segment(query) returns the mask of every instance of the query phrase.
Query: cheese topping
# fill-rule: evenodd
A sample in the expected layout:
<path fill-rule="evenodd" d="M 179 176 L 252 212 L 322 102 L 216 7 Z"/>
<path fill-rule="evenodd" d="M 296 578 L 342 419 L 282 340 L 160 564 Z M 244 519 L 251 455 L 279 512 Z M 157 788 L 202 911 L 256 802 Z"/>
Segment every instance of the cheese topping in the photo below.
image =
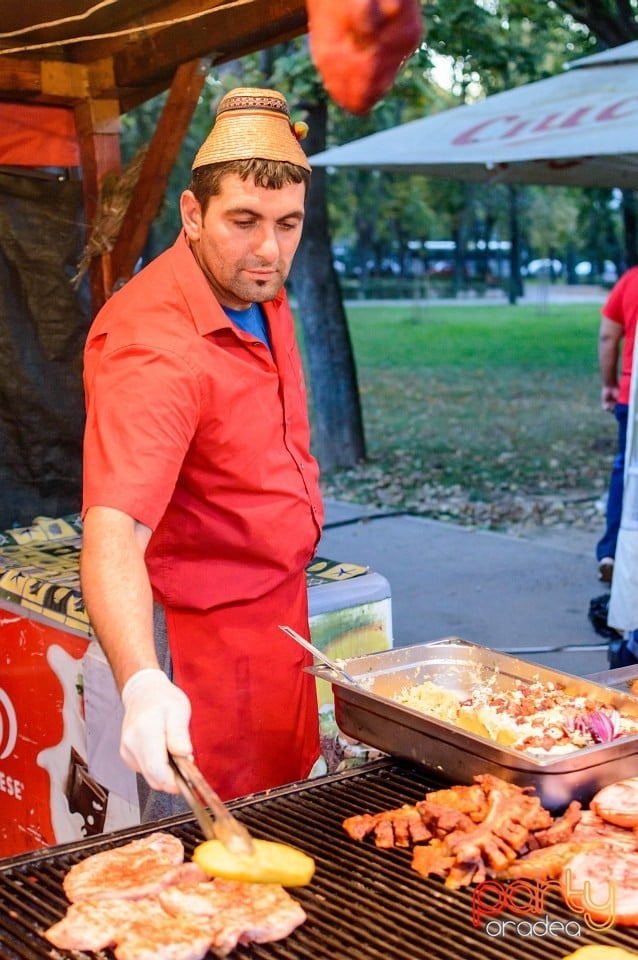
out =
<path fill-rule="evenodd" d="M 430 681 L 403 689 L 392 697 L 396 702 L 516 750 L 537 755 L 560 754 L 638 733 L 638 718 L 621 712 L 589 696 L 568 694 L 561 685 L 550 682 L 533 681 L 529 682 L 518 681 L 512 690 L 495 691 L 490 683 L 476 685 L 469 693 L 458 694 Z"/>

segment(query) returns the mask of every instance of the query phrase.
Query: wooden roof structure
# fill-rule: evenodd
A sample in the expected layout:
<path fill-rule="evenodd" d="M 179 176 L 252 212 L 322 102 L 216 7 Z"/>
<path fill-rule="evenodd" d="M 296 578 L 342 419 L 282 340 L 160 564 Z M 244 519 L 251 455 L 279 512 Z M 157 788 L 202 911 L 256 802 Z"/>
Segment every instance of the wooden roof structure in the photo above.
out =
<path fill-rule="evenodd" d="M 70 106 L 74 112 L 81 159 L 86 223 L 93 224 L 98 208 L 101 185 L 108 174 L 121 172 L 119 119 L 122 114 L 165 91 L 169 91 L 159 124 L 145 157 L 137 183 L 112 251 L 91 264 L 91 285 L 94 310 L 100 306 L 120 278 L 128 279 L 140 254 L 163 195 L 169 175 L 184 138 L 208 71 L 214 66 L 303 34 L 308 29 L 305 0 L 57 0 L 53 5 L 37 0 L 3 0 L 0 15 L 0 101 Z"/>

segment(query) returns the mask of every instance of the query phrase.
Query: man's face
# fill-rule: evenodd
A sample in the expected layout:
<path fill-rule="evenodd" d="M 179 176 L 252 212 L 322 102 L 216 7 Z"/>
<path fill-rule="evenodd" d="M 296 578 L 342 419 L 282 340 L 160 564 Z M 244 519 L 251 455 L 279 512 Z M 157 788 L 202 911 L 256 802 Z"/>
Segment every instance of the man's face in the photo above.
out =
<path fill-rule="evenodd" d="M 200 206 L 191 191 L 185 191 L 181 199 L 182 222 L 193 252 L 213 291 L 222 305 L 235 309 L 246 309 L 253 303 L 260 303 L 273 299 L 287 278 L 301 235 L 304 212 L 305 189 L 303 184 L 289 184 L 280 189 L 267 189 L 255 185 L 251 179 L 244 181 L 236 174 L 228 174 L 221 180 L 221 194 L 211 197 L 203 218 Z"/>

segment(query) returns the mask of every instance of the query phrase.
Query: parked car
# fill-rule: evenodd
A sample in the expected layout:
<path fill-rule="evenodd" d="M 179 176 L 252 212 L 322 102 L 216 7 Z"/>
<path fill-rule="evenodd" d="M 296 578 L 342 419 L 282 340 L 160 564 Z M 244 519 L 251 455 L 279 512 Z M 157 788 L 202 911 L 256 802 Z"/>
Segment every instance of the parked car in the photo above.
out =
<path fill-rule="evenodd" d="M 615 283 L 618 278 L 618 272 L 615 264 L 609 260 L 605 260 L 603 264 L 603 268 L 599 278 L 602 283 Z M 577 263 L 574 269 L 576 274 L 580 278 L 588 278 L 592 276 L 594 269 L 593 264 L 589 261 L 582 261 Z"/>
<path fill-rule="evenodd" d="M 559 259 L 541 258 L 531 260 L 523 270 L 524 275 L 535 278 L 556 276 L 557 277 L 561 275 L 563 268 L 562 262 Z"/>

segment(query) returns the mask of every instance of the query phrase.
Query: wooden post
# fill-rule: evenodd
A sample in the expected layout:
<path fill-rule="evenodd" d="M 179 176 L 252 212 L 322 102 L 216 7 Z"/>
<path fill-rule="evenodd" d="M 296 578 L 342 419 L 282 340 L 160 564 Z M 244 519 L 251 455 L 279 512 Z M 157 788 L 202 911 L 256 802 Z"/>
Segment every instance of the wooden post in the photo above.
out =
<path fill-rule="evenodd" d="M 119 175 L 121 171 L 120 130 L 120 116 L 119 101 L 88 98 L 75 104 L 75 117 L 80 149 L 83 183 L 85 218 L 88 239 L 98 211 L 101 187 L 107 174 Z M 92 261 L 89 272 L 93 311 L 97 313 L 112 291 L 113 284 L 109 253 Z"/>
<path fill-rule="evenodd" d="M 182 65 L 177 69 L 155 133 L 150 144 L 111 255 L 112 279 L 116 285 L 129 279 L 146 242 L 153 220 L 156 216 L 166 189 L 167 182 L 196 107 L 211 62 L 205 59 L 191 61 Z"/>

